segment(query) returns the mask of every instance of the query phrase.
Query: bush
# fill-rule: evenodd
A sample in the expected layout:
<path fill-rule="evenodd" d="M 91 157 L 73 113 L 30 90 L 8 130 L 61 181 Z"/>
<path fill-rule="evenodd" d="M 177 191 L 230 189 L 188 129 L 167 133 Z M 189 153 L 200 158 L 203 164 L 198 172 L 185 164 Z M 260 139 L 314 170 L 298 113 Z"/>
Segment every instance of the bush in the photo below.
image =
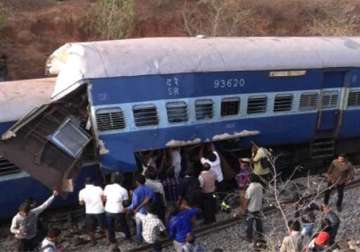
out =
<path fill-rule="evenodd" d="M 2 3 L 0 3 L 0 28 L 2 28 L 5 24 L 7 20 L 7 11 L 5 7 L 4 7 Z"/>
<path fill-rule="evenodd" d="M 130 34 L 134 27 L 135 21 L 135 4 L 134 0 L 98 0 L 94 6 L 90 9 L 87 20 L 89 30 L 94 31 L 96 38 L 109 40 L 110 39 L 119 39 L 127 37 Z"/>

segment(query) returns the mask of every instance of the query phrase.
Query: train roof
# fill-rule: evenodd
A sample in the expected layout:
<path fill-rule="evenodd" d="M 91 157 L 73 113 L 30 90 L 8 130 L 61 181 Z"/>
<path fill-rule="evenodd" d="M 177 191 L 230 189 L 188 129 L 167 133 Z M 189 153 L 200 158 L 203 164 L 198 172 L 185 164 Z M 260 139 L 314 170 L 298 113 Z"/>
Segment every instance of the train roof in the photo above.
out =
<path fill-rule="evenodd" d="M 78 43 L 68 43 L 56 50 L 48 59 L 47 67 L 50 74 L 58 74 L 57 84 L 53 96 L 59 98 L 76 88 L 81 80 L 86 79 L 127 76 L 201 72 L 272 70 L 344 67 L 360 67 L 360 37 L 214 37 L 210 38 L 196 37 L 166 37 L 162 38 L 147 38 Z"/>
<path fill-rule="evenodd" d="M 55 84 L 55 78 L 46 78 L 42 79 L 32 79 L 26 80 L 12 81 L 0 82 L 0 122 L 8 122 L 15 121 L 23 117 L 27 113 L 39 106 L 50 102 L 51 93 L 53 92 Z"/>

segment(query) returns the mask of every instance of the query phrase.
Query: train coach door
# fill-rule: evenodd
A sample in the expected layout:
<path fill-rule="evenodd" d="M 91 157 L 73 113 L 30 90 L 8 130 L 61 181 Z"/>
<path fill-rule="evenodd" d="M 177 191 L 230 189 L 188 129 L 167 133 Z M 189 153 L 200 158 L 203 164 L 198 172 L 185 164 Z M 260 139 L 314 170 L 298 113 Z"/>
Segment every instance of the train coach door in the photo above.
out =
<path fill-rule="evenodd" d="M 338 87 L 343 87 L 345 84 L 345 79 L 346 71 L 328 71 L 324 72 L 324 76 L 322 85 L 322 89 L 320 91 L 320 96 L 319 113 L 317 127 L 317 131 L 326 131 L 333 134 L 335 136 L 339 125 L 340 115 L 340 99 L 342 96 L 342 90 Z"/>
<path fill-rule="evenodd" d="M 331 131 L 336 130 L 339 112 L 338 108 L 339 92 L 340 91 L 321 91 L 320 94 L 319 115 L 317 129 L 323 131 Z"/>

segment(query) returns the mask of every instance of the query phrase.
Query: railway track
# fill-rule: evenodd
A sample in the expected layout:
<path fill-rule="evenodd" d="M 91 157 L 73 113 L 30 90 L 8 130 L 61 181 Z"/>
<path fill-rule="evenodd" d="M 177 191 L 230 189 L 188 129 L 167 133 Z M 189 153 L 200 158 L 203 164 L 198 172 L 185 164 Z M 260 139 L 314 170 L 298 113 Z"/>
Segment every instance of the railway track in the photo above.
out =
<path fill-rule="evenodd" d="M 210 225 L 200 227 L 194 230 L 197 237 L 203 237 L 211 233 L 214 233 L 225 229 L 232 226 L 239 224 L 243 220 L 244 216 L 239 217 L 234 217 L 220 221 Z M 360 178 L 353 181 L 346 186 L 345 190 L 349 190 L 360 186 Z M 134 252 L 147 251 L 152 247 L 149 245 L 145 245 L 139 247 L 128 250 L 130 252 Z M 268 206 L 263 211 L 264 214 L 271 214 L 279 210 L 276 206 Z M 167 247 L 172 245 L 172 241 L 167 239 L 160 241 L 163 248 Z M 313 193 L 303 196 L 302 199 L 309 199 L 324 193 L 318 194 Z M 288 201 L 283 204 L 289 204 L 297 201 Z"/>

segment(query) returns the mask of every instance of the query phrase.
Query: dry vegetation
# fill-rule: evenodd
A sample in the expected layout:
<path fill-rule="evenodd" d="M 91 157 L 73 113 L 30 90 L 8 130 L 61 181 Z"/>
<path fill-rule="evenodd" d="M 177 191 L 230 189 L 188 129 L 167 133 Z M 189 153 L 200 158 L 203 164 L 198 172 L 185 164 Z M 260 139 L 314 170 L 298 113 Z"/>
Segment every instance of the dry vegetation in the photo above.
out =
<path fill-rule="evenodd" d="M 66 42 L 152 36 L 192 36 L 200 34 L 211 36 L 308 36 L 312 35 L 325 36 L 356 35 L 360 33 L 360 0 L 65 0 L 61 1 L 51 0 L 0 0 L 0 53 L 6 52 L 10 57 L 10 76 L 14 79 L 39 77 L 43 72 L 43 68 L 46 57 L 57 47 Z M 22 65 L 28 66 L 25 70 Z"/>
<path fill-rule="evenodd" d="M 89 32 L 95 32 L 95 37 L 103 39 L 119 39 L 127 37 L 133 30 L 135 23 L 135 0 L 103 0 L 101 1 L 97 1 L 94 6 L 90 9 L 85 20 L 84 26 L 85 25 Z"/>
<path fill-rule="evenodd" d="M 360 1 L 356 0 L 347 1 L 341 0 L 274 0 L 270 1 L 262 0 L 201 0 L 195 1 L 185 0 L 183 11 L 184 26 L 188 35 L 202 34 L 214 36 L 269 36 L 319 35 L 323 36 L 354 35 L 358 34 L 360 30 Z"/>

